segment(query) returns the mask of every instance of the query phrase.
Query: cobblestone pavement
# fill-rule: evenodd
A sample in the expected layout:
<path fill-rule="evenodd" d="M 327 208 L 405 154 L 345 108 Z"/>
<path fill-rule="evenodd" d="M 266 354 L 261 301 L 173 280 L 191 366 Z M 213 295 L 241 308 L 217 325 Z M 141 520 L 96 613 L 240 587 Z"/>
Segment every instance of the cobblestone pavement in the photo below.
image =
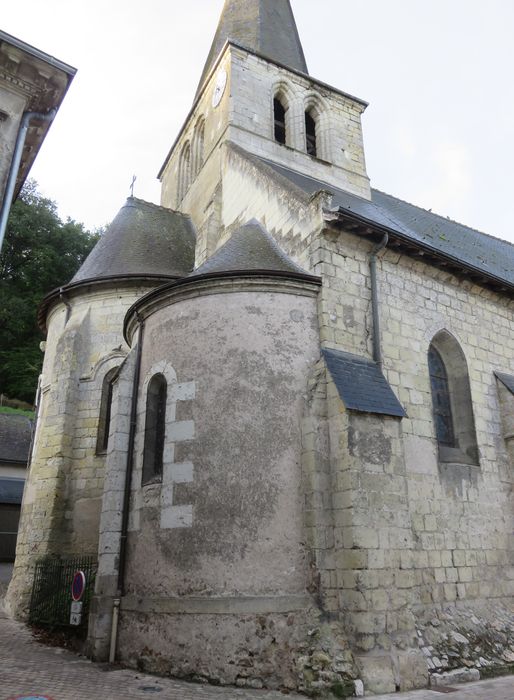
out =
<path fill-rule="evenodd" d="M 432 690 L 422 690 L 400 693 L 370 696 L 374 700 L 437 700 L 447 696 L 452 700 L 514 700 L 514 676 L 506 676 L 506 677 L 491 679 L 468 684 L 456 685 L 451 686 L 451 695 L 448 690 L 443 693 Z"/>
<path fill-rule="evenodd" d="M 10 700 L 19 696 L 47 696 L 53 700 L 110 700 L 159 698 L 163 700 L 283 700 L 301 700 L 301 696 L 293 694 L 286 695 L 276 692 L 223 688 L 190 684 L 169 679 L 164 679 L 125 669 L 107 670 L 100 664 L 93 664 L 86 659 L 59 648 L 46 647 L 34 640 L 29 630 L 21 624 L 5 618 L 0 611 L 0 700 Z M 454 700 L 514 700 L 514 676 L 461 686 L 450 697 Z M 374 700 L 438 700 L 442 695 L 434 691 L 424 690 L 401 694 L 374 696 Z"/>

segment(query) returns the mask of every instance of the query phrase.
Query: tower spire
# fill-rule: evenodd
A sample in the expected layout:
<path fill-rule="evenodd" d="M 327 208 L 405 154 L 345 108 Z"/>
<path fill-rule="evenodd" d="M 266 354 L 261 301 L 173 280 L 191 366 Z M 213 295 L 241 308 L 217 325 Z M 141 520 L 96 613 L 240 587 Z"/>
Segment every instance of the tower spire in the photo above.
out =
<path fill-rule="evenodd" d="M 197 91 L 199 93 L 206 79 L 226 41 L 231 40 L 250 50 L 263 55 L 289 68 L 308 73 L 307 66 L 290 2 L 290 0 L 226 0 L 218 26 Z"/>

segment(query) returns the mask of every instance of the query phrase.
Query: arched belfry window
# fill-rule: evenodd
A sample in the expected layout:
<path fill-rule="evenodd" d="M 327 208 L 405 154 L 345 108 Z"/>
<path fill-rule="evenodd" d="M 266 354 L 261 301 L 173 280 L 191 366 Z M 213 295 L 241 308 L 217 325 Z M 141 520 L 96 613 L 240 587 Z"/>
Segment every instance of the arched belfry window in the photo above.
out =
<path fill-rule="evenodd" d="M 191 147 L 188 141 L 184 146 L 181 153 L 179 165 L 178 188 L 178 197 L 179 203 L 183 199 L 189 188 L 191 180 Z"/>
<path fill-rule="evenodd" d="M 274 138 L 276 142 L 285 145 L 287 141 L 286 120 L 286 107 L 284 106 L 283 99 L 279 96 L 275 96 L 273 101 L 274 121 Z"/>
<path fill-rule="evenodd" d="M 440 354 L 432 344 L 429 350 L 428 359 L 432 397 L 433 411 L 437 439 L 439 444 L 451 447 L 456 447 L 455 438 L 447 371 Z"/>
<path fill-rule="evenodd" d="M 148 385 L 146 401 L 145 426 L 143 460 L 142 481 L 143 485 L 161 480 L 163 468 L 163 458 L 165 435 L 165 428 L 167 393 L 167 383 L 165 377 L 161 374 L 157 374 L 152 377 Z"/>
<path fill-rule="evenodd" d="M 113 389 L 113 382 L 119 368 L 115 366 L 105 374 L 102 384 L 99 419 L 97 435 L 96 454 L 101 455 L 107 452 L 109 434 L 110 430 Z"/>
<path fill-rule="evenodd" d="M 306 146 L 306 150 L 308 154 L 315 157 L 318 155 L 317 134 L 317 123 L 312 110 L 307 110 L 305 113 L 305 124 Z"/>
<path fill-rule="evenodd" d="M 428 362 L 435 433 L 437 441 L 440 461 L 478 465 L 478 452 L 471 394 L 466 358 L 457 340 L 449 332 L 442 330 L 434 337 L 428 351 Z"/>

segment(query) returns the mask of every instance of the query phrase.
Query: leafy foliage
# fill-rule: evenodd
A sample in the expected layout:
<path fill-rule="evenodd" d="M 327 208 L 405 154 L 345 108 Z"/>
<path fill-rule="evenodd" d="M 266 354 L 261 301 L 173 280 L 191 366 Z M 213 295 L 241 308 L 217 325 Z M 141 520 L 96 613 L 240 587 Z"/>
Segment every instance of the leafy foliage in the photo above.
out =
<path fill-rule="evenodd" d="M 58 216 L 56 203 L 39 194 L 35 181 L 28 181 L 17 200 L 12 206 L 3 247 L 0 253 L 0 392 L 14 398 L 33 401 L 43 358 L 39 347 L 42 337 L 36 322 L 36 311 L 38 305 L 46 294 L 55 288 L 69 282 L 98 239 L 100 234 L 87 232 L 83 225 L 70 219 L 64 222 Z"/>

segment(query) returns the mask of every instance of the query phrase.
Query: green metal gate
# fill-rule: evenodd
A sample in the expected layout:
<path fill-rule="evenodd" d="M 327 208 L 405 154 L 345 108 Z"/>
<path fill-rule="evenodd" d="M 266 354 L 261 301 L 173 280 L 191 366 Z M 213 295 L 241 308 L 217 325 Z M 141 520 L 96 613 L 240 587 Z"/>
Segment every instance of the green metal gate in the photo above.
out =
<path fill-rule="evenodd" d="M 71 586 L 75 572 L 83 571 L 86 577 L 86 585 L 83 598 L 82 621 L 78 628 L 83 630 L 87 628 L 89 606 L 94 590 L 94 585 L 97 568 L 97 561 L 92 557 L 77 556 L 68 558 L 48 557 L 39 561 L 36 565 L 30 606 L 29 619 L 30 624 L 53 627 L 70 627 L 71 599 Z"/>

